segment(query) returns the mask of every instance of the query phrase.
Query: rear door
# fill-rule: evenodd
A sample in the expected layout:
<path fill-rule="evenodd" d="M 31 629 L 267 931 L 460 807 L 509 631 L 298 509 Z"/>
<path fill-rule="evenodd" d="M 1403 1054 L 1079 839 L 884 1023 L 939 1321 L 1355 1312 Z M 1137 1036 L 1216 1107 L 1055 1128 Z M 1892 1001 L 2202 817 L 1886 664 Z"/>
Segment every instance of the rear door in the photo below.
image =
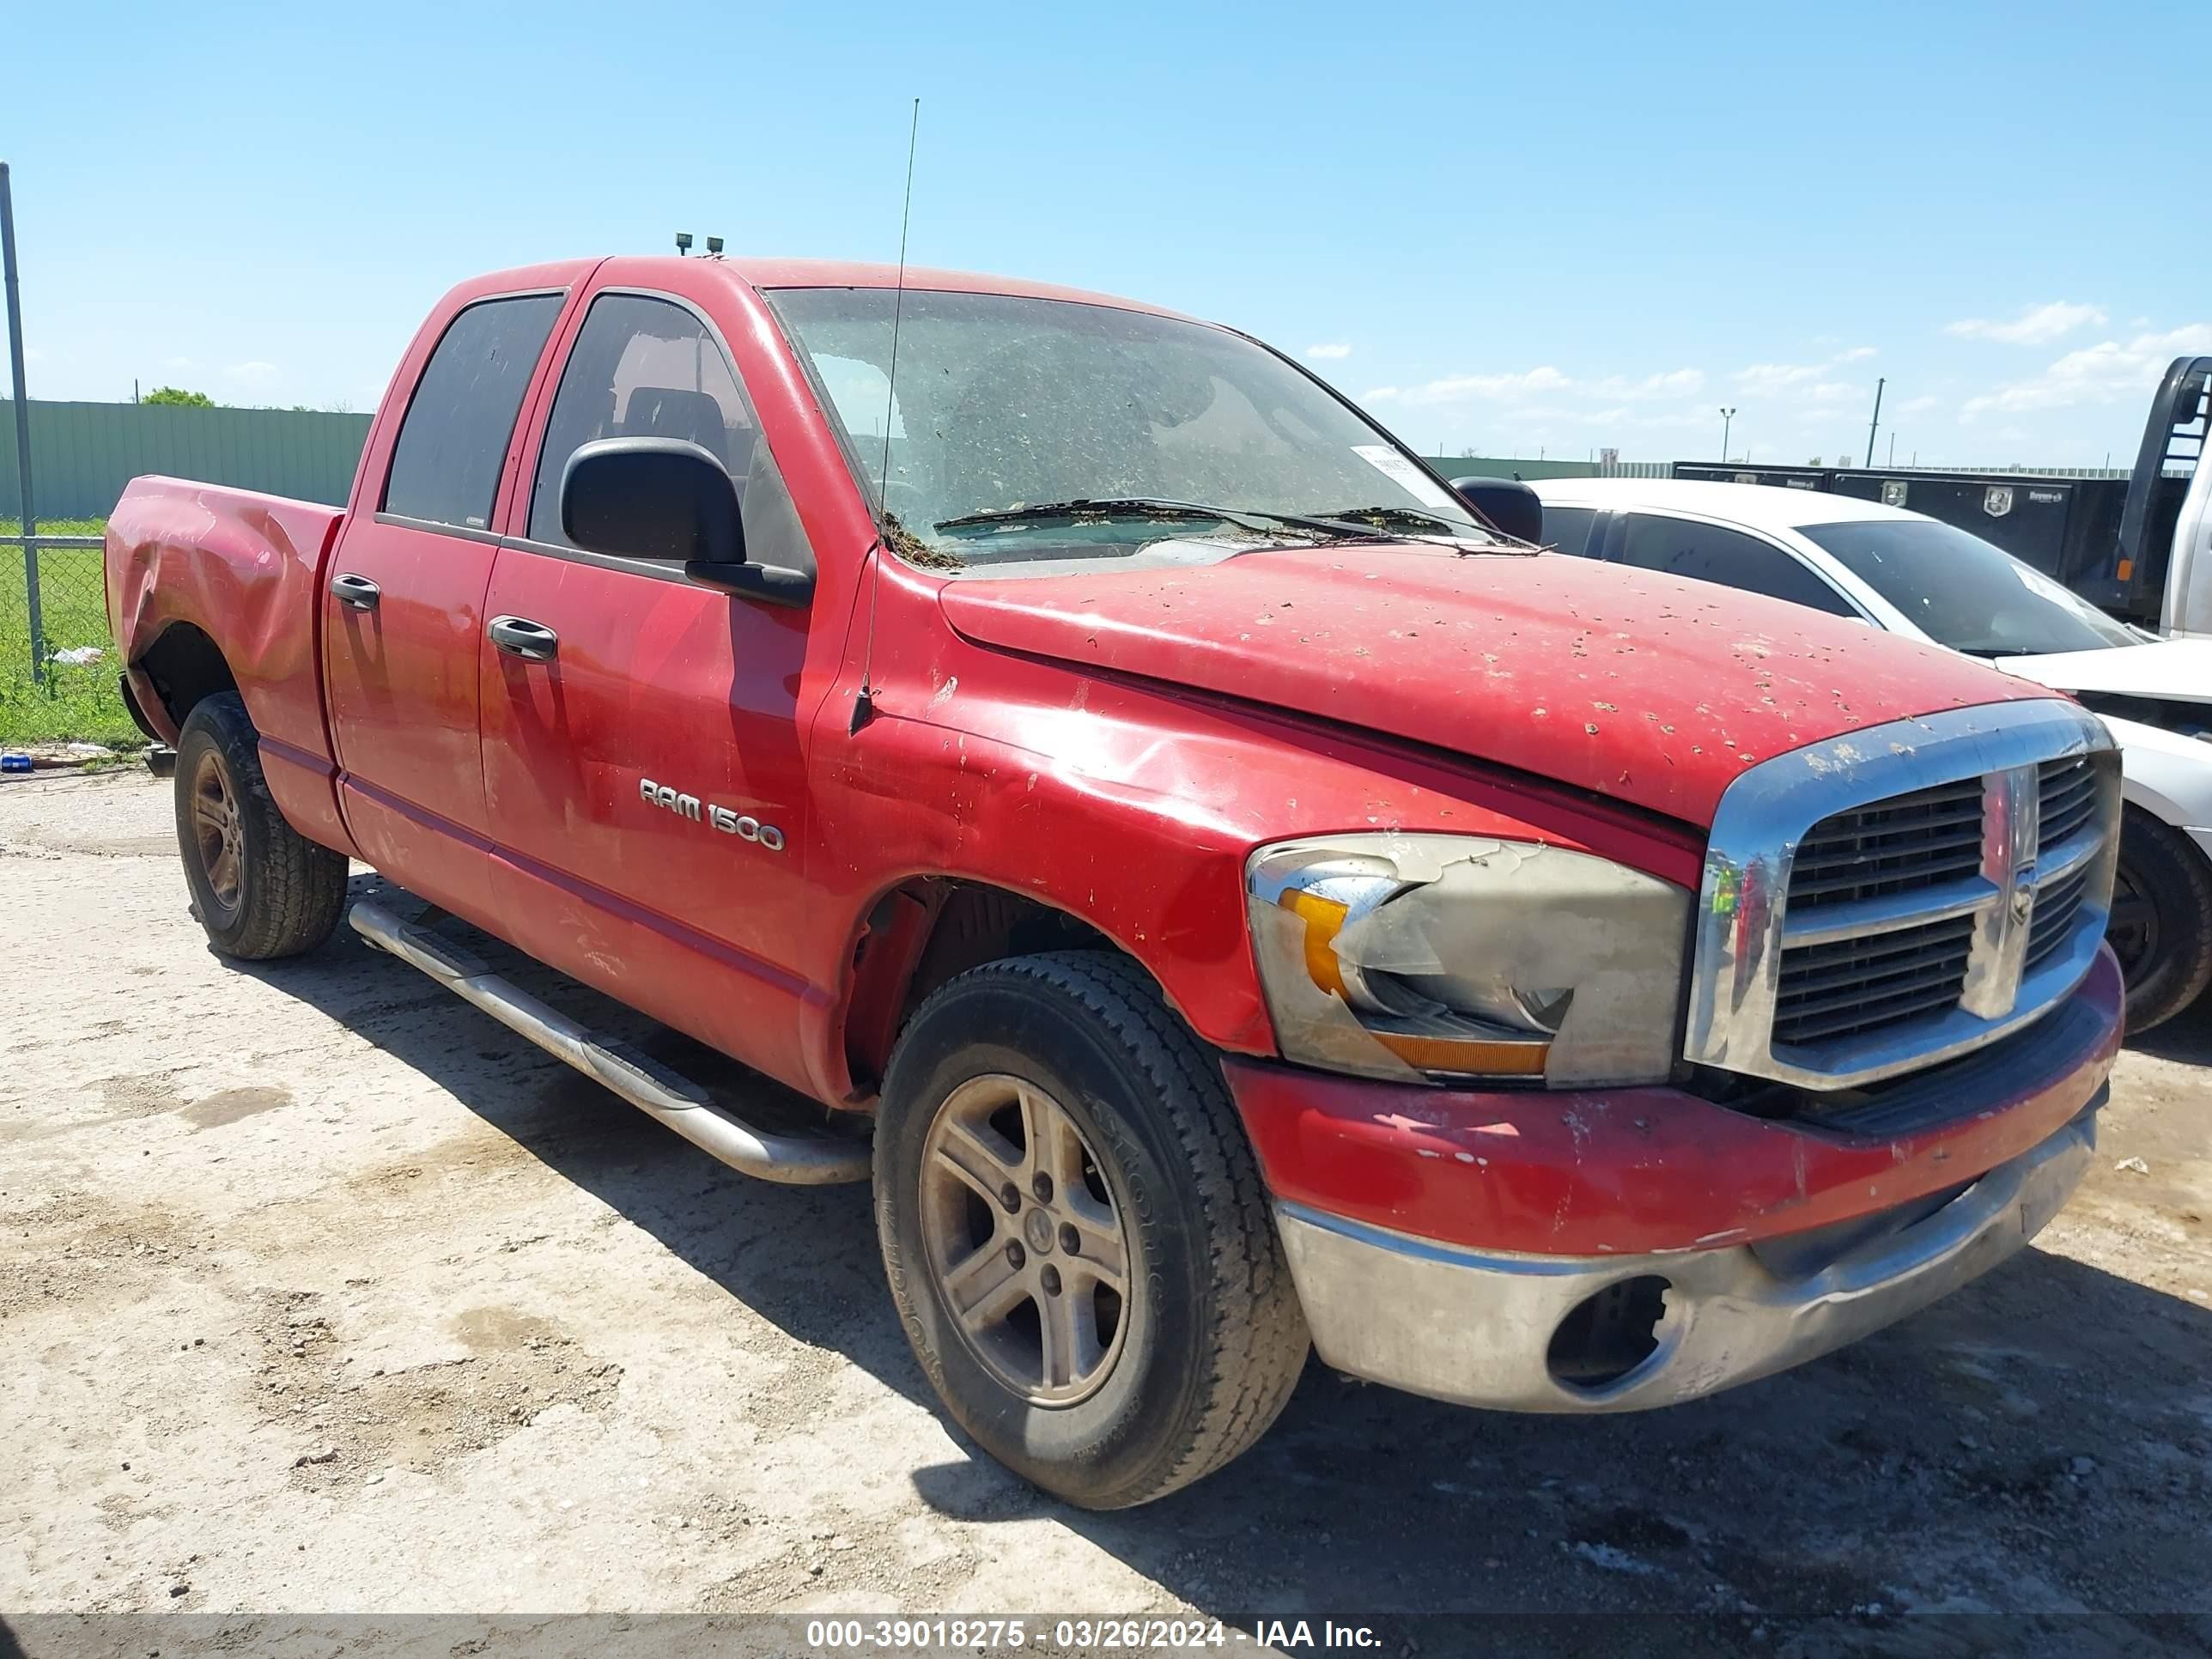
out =
<path fill-rule="evenodd" d="M 364 858 L 432 901 L 478 921 L 489 914 L 488 820 L 478 746 L 478 649 L 496 542 L 493 526 L 509 469 L 519 413 L 566 300 L 561 289 L 492 295 L 463 305 L 445 325 L 416 379 L 396 434 L 380 451 L 374 437 L 347 524 L 331 563 L 321 615 L 326 690 L 346 816 Z"/>
<path fill-rule="evenodd" d="M 807 983 L 798 975 L 796 942 L 807 935 L 803 867 L 809 812 L 800 717 L 810 635 L 808 611 L 765 603 L 687 578 L 682 566 L 598 555 L 573 547 L 561 526 L 559 490 L 566 462 L 580 445 L 605 436 L 671 436 L 699 444 L 721 459 L 740 487 L 749 562 L 812 571 L 812 554 L 708 304 L 716 279 L 702 273 L 693 293 L 605 289 L 589 299 L 539 421 L 545 429 L 494 565 L 479 658 L 483 692 L 483 769 L 492 837 L 492 884 L 508 936 L 533 955 L 760 1068 L 805 1087 L 798 1043 Z"/>

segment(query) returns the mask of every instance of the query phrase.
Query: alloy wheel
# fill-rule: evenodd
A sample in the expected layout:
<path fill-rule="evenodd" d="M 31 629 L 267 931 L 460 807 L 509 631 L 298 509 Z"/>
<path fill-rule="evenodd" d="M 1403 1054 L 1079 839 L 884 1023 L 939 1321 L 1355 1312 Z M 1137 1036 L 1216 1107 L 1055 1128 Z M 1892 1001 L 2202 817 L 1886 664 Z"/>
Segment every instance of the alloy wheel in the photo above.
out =
<path fill-rule="evenodd" d="M 1035 1405 L 1068 1406 L 1087 1398 L 1105 1383 L 1122 1348 L 1134 1292 L 1127 1229 L 1095 1152 L 1063 1106 L 1042 1087 L 1008 1074 L 986 1074 L 962 1085 L 940 1104 L 924 1146 L 921 1218 L 930 1271 L 965 1343 L 1000 1383 Z"/>

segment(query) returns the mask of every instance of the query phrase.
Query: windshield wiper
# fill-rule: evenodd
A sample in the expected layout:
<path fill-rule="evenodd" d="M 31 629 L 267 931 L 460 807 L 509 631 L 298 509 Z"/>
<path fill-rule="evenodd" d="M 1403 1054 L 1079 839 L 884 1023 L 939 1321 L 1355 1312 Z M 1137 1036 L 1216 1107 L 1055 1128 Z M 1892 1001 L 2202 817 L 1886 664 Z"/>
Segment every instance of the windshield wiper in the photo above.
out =
<path fill-rule="evenodd" d="M 1119 497 L 1037 503 L 964 514 L 936 522 L 933 527 L 940 532 L 962 527 L 1013 524 L 1031 520 L 1151 518 L 1166 520 L 1220 521 L 1264 534 L 1285 526 L 1341 539 L 1387 540 L 1392 538 L 1382 528 L 1324 519 L 1150 497 Z"/>
<path fill-rule="evenodd" d="M 1412 524 L 1432 527 L 1456 541 L 1478 540 L 1492 543 L 1504 538 L 1480 526 L 1449 520 L 1433 513 L 1401 506 L 1389 505 L 1355 507 L 1333 511 L 1316 517 L 1316 522 L 1377 526 Z"/>
<path fill-rule="evenodd" d="M 1436 514 L 1399 506 L 1369 506 L 1333 510 L 1319 516 L 1333 520 L 1382 520 L 1393 523 L 1418 522 L 1455 532 L 1474 526 L 1446 519 Z"/>

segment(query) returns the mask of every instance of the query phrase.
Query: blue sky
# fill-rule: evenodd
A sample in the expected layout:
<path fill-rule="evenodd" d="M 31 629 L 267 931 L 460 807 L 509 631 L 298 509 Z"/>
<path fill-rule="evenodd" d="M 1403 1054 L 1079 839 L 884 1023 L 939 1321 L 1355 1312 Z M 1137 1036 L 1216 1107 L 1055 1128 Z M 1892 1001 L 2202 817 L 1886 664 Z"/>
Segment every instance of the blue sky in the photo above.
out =
<path fill-rule="evenodd" d="M 2201 75 L 2212 57 L 2212 5 L 1864 5 L 1803 8 L 1018 6 L 27 6 L 10 21 L 0 155 L 14 162 L 33 396 L 112 398 L 171 380 L 229 402 L 370 407 L 422 311 L 450 283 L 477 270 L 568 254 L 665 249 L 674 229 L 725 234 L 733 251 L 893 258 L 910 97 L 924 100 L 910 253 L 915 262 L 1005 271 L 1128 294 L 1239 325 L 1307 359 L 1419 449 L 1671 459 L 1717 453 L 1723 404 L 1736 407 L 1733 452 L 1773 462 L 1863 453 L 1876 376 L 1889 379 L 1878 454 L 1942 464 L 2126 462 L 2158 370 L 2179 350 L 2212 351 L 2212 221 L 2205 215 Z"/>

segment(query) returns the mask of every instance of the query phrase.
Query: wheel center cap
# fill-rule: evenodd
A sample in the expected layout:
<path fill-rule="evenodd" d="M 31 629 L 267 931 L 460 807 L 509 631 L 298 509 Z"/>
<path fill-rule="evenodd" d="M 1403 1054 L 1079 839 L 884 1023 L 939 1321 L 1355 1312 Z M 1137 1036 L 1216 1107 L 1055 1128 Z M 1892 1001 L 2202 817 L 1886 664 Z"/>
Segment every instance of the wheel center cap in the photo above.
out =
<path fill-rule="evenodd" d="M 1028 1211 L 1023 1224 L 1024 1235 L 1031 1249 L 1041 1255 L 1049 1254 L 1054 1243 L 1055 1229 L 1048 1215 L 1042 1208 L 1033 1207 Z"/>

